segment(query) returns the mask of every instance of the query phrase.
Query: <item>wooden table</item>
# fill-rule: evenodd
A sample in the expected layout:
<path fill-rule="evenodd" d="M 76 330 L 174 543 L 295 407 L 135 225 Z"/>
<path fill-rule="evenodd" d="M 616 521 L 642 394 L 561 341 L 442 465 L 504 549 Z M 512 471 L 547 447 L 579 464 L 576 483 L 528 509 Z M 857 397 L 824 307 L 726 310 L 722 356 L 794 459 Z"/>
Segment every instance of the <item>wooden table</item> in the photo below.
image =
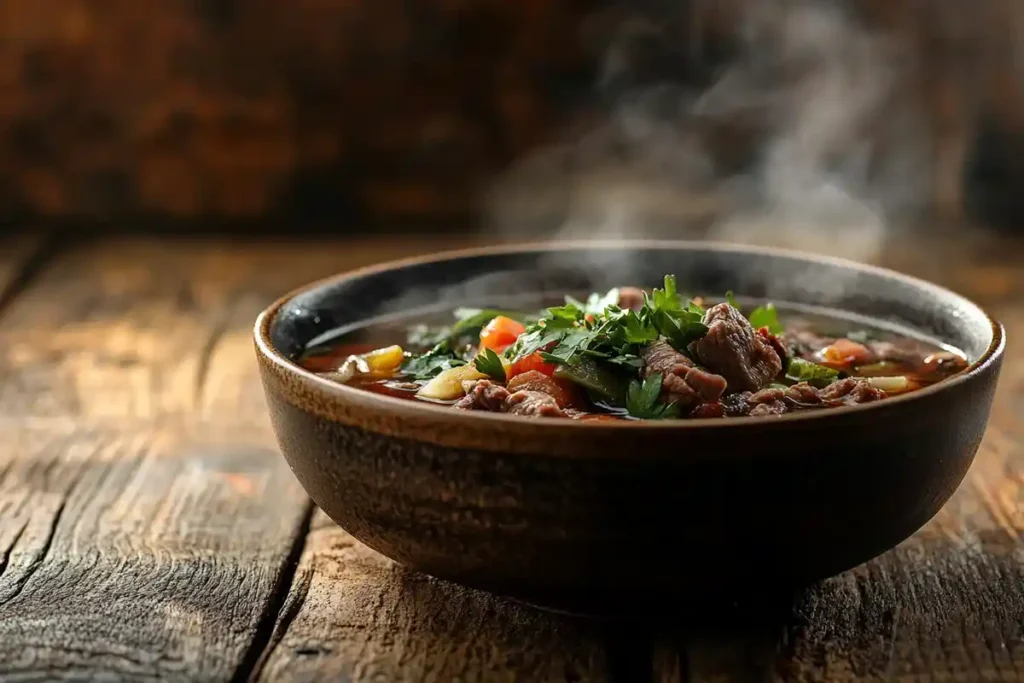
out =
<path fill-rule="evenodd" d="M 821 584 L 778 611 L 699 622 L 684 614 L 671 623 L 615 624 L 550 615 L 407 571 L 365 548 L 316 511 L 277 452 L 264 412 L 250 339 L 252 319 L 270 299 L 307 280 L 368 262 L 465 243 L 465 238 L 396 238 L 314 243 L 202 239 L 150 240 L 115 238 L 74 244 L 42 237 L 6 241 L 0 254 L 0 679 L 17 681 L 67 679 L 442 681 L 1024 681 L 1024 507 L 1024 248 L 1006 239 L 930 243 L 927 252 L 893 246 L 882 261 L 945 283 L 987 305 L 1008 327 L 1010 347 L 989 431 L 975 466 L 953 500 L 923 531 L 881 558 Z"/>

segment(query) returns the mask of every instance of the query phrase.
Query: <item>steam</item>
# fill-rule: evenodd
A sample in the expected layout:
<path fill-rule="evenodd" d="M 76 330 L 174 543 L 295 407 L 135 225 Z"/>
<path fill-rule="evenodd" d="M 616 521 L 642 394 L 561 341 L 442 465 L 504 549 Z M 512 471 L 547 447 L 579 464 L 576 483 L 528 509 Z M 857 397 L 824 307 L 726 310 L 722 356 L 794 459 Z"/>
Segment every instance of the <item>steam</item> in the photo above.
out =
<path fill-rule="evenodd" d="M 498 184 L 488 203 L 489 219 L 499 232 L 517 235 L 541 221 L 543 235 L 559 239 L 611 239 L 631 237 L 705 238 L 741 243 L 787 247 L 869 261 L 876 260 L 886 244 L 889 217 L 918 207 L 922 199 L 925 157 L 917 125 L 921 113 L 903 93 L 909 73 L 896 65 L 912 63 L 898 45 L 858 25 L 835 3 L 794 0 L 768 3 L 748 2 L 739 25 L 739 55 L 702 92 L 669 82 L 623 87 L 630 70 L 631 44 L 663 29 L 645 20 L 623 21 L 619 38 L 607 51 L 602 86 L 616 86 L 618 95 L 604 122 L 583 132 L 570 133 L 571 142 L 539 151 L 515 166 Z"/>

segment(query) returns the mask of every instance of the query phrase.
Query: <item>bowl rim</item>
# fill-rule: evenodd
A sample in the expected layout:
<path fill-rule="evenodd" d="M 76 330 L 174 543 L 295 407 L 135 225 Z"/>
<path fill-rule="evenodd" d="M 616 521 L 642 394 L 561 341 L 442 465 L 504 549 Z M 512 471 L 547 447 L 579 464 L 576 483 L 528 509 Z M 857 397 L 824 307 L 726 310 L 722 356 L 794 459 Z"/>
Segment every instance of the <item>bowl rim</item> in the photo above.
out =
<path fill-rule="evenodd" d="M 292 290 L 275 300 L 258 315 L 253 328 L 255 344 L 259 355 L 284 373 L 294 375 L 326 396 L 362 408 L 454 422 L 480 425 L 487 422 L 524 426 L 553 435 L 570 430 L 597 435 L 603 432 L 720 429 L 801 423 L 869 412 L 891 410 L 895 407 L 924 400 L 970 381 L 1000 359 L 1006 347 L 1005 330 L 985 309 L 967 297 L 929 281 L 886 268 L 842 258 L 788 249 L 705 240 L 665 240 L 628 239 L 624 240 L 581 240 L 514 243 L 440 251 L 377 263 L 315 280 Z M 587 421 L 533 418 L 491 412 L 452 410 L 450 406 L 397 398 L 358 389 L 326 379 L 288 359 L 274 347 L 270 340 L 270 328 L 282 306 L 298 296 L 349 280 L 412 266 L 474 257 L 576 250 L 611 250 L 618 248 L 644 249 L 703 250 L 789 258 L 855 270 L 901 281 L 932 294 L 955 298 L 977 309 L 990 323 L 992 339 L 987 349 L 961 373 L 935 384 L 881 401 L 816 411 L 796 412 L 768 418 L 762 416 L 660 420 Z"/>

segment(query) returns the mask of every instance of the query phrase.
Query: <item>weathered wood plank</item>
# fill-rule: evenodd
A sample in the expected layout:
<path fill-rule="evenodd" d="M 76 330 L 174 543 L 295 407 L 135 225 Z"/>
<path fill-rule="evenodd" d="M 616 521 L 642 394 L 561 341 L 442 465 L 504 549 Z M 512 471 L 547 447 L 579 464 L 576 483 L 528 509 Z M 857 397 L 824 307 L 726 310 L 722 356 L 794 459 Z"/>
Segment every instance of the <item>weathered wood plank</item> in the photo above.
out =
<path fill-rule="evenodd" d="M 272 625 L 282 584 L 290 575 L 289 560 L 301 541 L 310 509 L 308 500 L 279 455 L 265 443 L 239 434 L 213 436 L 163 429 L 88 430 L 48 426 L 44 429 L 0 429 L 0 565 L 0 680 L 106 679 L 229 680 L 244 663 L 261 626 Z"/>
<path fill-rule="evenodd" d="M 610 678 L 602 635 L 596 624 L 541 612 L 487 594 L 468 590 L 406 570 L 362 545 L 318 512 L 315 518 L 292 589 L 258 675 L 263 681 L 496 681 L 602 681 Z"/>
<path fill-rule="evenodd" d="M 266 427 L 265 412 L 252 349 L 251 324 L 260 310 L 273 299 L 308 281 L 376 261 L 465 244 L 464 238 L 438 238 L 426 240 L 354 240 L 316 243 L 270 241 L 246 243 L 223 240 L 106 240 L 62 253 L 6 311 L 0 341 L 0 420 L 70 419 L 118 425 L 124 421 L 186 419 L 221 425 L 229 423 Z"/>

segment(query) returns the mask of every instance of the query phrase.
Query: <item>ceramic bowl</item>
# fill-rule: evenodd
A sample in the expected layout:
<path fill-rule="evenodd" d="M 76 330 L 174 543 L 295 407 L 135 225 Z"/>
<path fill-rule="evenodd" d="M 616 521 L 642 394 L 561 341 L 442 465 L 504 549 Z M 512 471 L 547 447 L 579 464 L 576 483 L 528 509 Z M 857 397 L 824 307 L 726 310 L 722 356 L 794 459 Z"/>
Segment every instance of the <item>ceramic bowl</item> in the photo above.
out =
<path fill-rule="evenodd" d="M 616 609 L 803 585 L 849 569 L 891 548 L 925 524 L 949 498 L 967 473 L 985 430 L 1004 350 L 1004 329 L 974 303 L 940 287 L 890 271 L 829 258 L 710 243 L 622 242 L 509 247 L 449 253 L 375 266 L 314 283 L 280 299 L 260 315 L 255 327 L 256 349 L 272 422 L 284 457 L 315 503 L 354 537 L 393 560 L 431 575 L 539 604 L 576 610 Z M 592 423 L 470 412 L 379 395 L 332 383 L 300 368 L 295 362 L 309 343 L 337 328 L 440 306 L 483 305 L 519 298 L 540 302 L 624 284 L 657 286 L 665 273 L 676 273 L 682 291 L 717 296 L 727 291 L 797 307 L 821 307 L 904 327 L 964 350 L 971 362 L 966 372 L 932 387 L 872 404 L 777 417 L 655 422 Z"/>

